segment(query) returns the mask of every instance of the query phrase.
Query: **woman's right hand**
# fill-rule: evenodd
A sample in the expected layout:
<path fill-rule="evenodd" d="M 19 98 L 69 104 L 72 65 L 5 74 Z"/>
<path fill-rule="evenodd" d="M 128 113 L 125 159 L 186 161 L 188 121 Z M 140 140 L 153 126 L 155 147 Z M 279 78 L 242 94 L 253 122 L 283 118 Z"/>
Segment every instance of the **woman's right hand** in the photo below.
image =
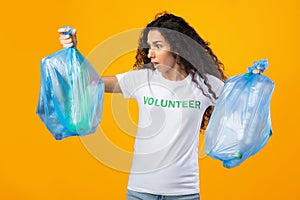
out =
<path fill-rule="evenodd" d="M 64 48 L 72 47 L 76 47 L 77 43 L 76 33 L 76 29 L 73 29 L 72 33 L 71 35 L 67 34 L 63 34 L 69 30 L 66 28 L 59 28 L 58 31 L 60 35 L 59 40 L 61 44 Z"/>

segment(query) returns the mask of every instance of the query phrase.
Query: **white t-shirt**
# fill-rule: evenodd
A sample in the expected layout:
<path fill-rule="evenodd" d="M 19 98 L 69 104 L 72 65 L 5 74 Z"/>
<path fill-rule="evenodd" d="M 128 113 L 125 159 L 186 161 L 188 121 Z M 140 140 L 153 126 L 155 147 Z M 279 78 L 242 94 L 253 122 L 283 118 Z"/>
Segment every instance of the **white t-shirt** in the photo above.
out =
<path fill-rule="evenodd" d="M 198 154 L 198 145 L 199 133 L 204 112 L 208 106 L 213 106 L 215 103 L 202 79 L 196 77 L 207 97 L 203 93 L 192 80 L 191 74 L 181 81 L 171 81 L 164 78 L 161 73 L 156 70 L 144 69 L 130 71 L 123 74 L 118 74 L 117 77 L 122 93 L 125 98 L 133 98 L 137 100 L 139 109 L 139 115 L 138 128 L 135 141 L 132 165 L 128 183 L 128 189 L 135 191 L 160 195 L 182 195 L 199 193 Z M 223 86 L 223 82 L 211 75 L 207 75 L 209 82 L 217 96 L 218 96 Z"/>

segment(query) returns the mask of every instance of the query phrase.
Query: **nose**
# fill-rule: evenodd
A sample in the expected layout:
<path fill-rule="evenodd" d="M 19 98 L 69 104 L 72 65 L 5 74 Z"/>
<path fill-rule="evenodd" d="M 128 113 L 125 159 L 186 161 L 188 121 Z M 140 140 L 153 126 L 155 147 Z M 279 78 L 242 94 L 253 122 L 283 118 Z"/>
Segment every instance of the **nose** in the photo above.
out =
<path fill-rule="evenodd" d="M 150 58 L 150 59 L 155 57 L 155 54 L 154 50 L 152 50 L 149 48 L 147 57 Z"/>

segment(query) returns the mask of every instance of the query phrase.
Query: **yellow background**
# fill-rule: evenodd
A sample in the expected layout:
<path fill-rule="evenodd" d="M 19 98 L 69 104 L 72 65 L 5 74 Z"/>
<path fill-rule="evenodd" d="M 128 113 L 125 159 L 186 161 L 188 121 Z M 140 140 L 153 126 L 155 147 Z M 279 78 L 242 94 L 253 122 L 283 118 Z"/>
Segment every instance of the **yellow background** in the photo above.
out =
<path fill-rule="evenodd" d="M 299 151 L 299 92 L 299 49 L 300 44 L 299 17 L 300 2 L 296 0 L 262 0 L 242 1 L 234 0 L 204 1 L 200 0 L 186 1 L 173 0 L 131 1 L 112 0 L 106 1 L 86 0 L 60 1 L 56 0 L 46 1 L 10 1 L 2 2 L 0 9 L 1 26 L 0 35 L 1 58 L 0 73 L 1 110 L 0 161 L 0 199 L 44 200 L 89 199 L 125 199 L 128 174 L 106 166 L 87 151 L 79 138 L 73 137 L 60 141 L 56 141 L 41 122 L 35 112 L 37 104 L 40 85 L 40 71 L 39 66 L 41 58 L 60 49 L 56 30 L 63 25 L 69 25 L 77 28 L 79 41 L 78 48 L 84 55 L 88 55 L 97 45 L 118 33 L 136 28 L 141 28 L 151 21 L 157 12 L 167 10 L 186 19 L 198 32 L 202 37 L 211 42 L 211 46 L 219 58 L 225 65 L 227 74 L 231 76 L 242 73 L 256 60 L 268 57 L 270 68 L 264 73 L 277 83 L 271 103 L 273 134 L 266 147 L 256 155 L 248 159 L 239 167 L 232 169 L 224 169 L 220 162 L 207 157 L 200 160 L 201 192 L 202 200 L 225 200 L 300 199 Z M 111 113 L 110 102 L 104 106 L 103 118 L 101 125 L 107 136 L 114 144 L 122 149 L 132 150 L 133 139 L 125 136 L 115 123 Z M 134 60 L 134 53 L 130 53 L 115 61 L 106 73 L 111 75 L 129 70 Z M 136 121 L 136 108 L 133 102 L 130 113 Z M 105 98 L 109 101 L 111 96 L 106 94 Z"/>

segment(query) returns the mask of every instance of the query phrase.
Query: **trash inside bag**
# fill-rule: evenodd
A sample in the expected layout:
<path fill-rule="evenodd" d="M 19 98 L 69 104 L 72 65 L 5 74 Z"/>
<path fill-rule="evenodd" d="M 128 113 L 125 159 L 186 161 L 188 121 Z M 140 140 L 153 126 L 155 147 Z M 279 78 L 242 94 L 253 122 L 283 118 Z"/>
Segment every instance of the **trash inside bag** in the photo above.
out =
<path fill-rule="evenodd" d="M 91 65 L 75 47 L 71 47 L 59 51 L 42 59 L 41 64 L 41 85 L 39 99 L 37 109 L 37 114 L 49 130 L 57 140 L 60 140 L 70 136 L 81 136 L 95 132 L 97 127 L 100 122 L 102 115 L 102 110 L 104 91 L 104 84 L 103 82 Z"/>
<path fill-rule="evenodd" d="M 239 165 L 249 157 L 255 154 L 265 146 L 272 133 L 270 110 L 270 102 L 274 87 L 274 82 L 267 77 L 261 74 L 254 74 L 252 70 L 258 70 L 262 72 L 266 69 L 268 64 L 266 59 L 258 62 L 255 62 L 253 66 L 248 68 L 248 73 L 231 77 L 225 82 L 223 89 L 217 101 L 205 134 L 205 152 L 211 157 L 222 161 L 224 167 L 229 168 L 235 167 Z"/>

